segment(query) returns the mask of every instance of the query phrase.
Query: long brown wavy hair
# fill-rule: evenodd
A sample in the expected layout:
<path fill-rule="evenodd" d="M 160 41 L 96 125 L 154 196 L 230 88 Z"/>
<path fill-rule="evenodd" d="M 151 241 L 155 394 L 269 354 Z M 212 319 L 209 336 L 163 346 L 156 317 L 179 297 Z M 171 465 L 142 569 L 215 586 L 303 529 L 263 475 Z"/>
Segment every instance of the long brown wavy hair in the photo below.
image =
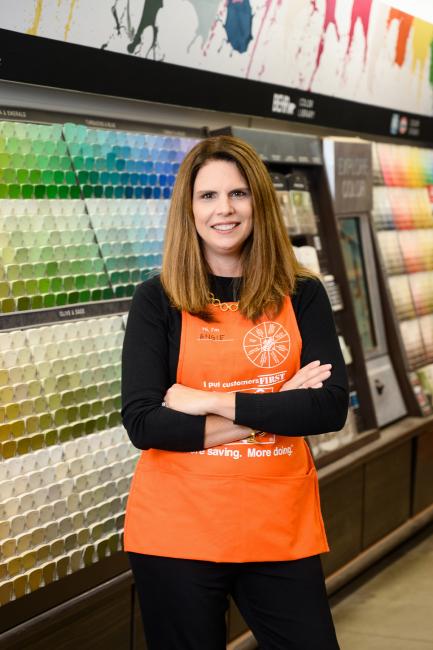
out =
<path fill-rule="evenodd" d="M 205 139 L 194 146 L 184 159 L 180 167 L 173 190 L 166 231 L 161 279 L 164 288 L 174 307 L 206 318 L 209 301 L 209 268 L 205 259 L 199 237 L 195 227 L 192 202 L 194 184 L 199 169 L 211 160 L 223 160 L 235 163 L 246 181 L 251 192 L 253 211 L 253 231 L 244 244 L 242 252 L 242 278 L 239 305 L 240 312 L 247 318 L 254 321 L 265 313 L 269 316 L 276 316 L 282 308 L 285 296 L 293 294 L 298 277 L 316 277 L 297 261 L 281 215 L 275 191 L 267 169 L 253 148 L 243 140 L 229 135 L 222 135 Z"/>

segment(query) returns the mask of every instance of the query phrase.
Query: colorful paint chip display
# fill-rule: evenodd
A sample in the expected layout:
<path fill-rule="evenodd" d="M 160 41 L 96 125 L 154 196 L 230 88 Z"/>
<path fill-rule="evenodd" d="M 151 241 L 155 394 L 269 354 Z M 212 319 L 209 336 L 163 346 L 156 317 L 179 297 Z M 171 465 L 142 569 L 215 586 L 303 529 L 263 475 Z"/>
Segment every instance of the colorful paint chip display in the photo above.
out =
<path fill-rule="evenodd" d="M 47 125 L 3 121 L 0 127 L 0 314 L 41 309 L 132 296 L 135 286 L 158 271 L 161 266 L 165 221 L 172 189 L 180 163 L 198 138 L 91 128 L 75 124 L 55 124 Z"/>
<path fill-rule="evenodd" d="M 373 218 L 377 229 L 410 229 L 433 228 L 433 217 L 427 188 L 394 188 L 378 186 L 374 188 L 374 201 Z"/>
<path fill-rule="evenodd" d="M 129 485 L 136 461 L 137 454 L 121 427 L 115 427 L 63 444 L 56 444 L 27 456 L 20 456 L 3 461 L 0 488 L 2 492 L 2 503 L 0 507 L 0 605 L 24 596 L 115 553 L 121 549 L 124 514 Z"/>
<path fill-rule="evenodd" d="M 385 185 L 389 186 L 404 187 L 424 187 L 433 183 L 433 150 L 401 145 L 395 145 L 380 143 L 376 143 L 375 146 L 376 151 L 372 161 L 376 164 L 375 178 L 382 178 Z"/>
<path fill-rule="evenodd" d="M 80 198 L 80 191 L 75 174 L 72 167 L 67 145 L 62 136 L 62 124 L 43 125 L 27 123 L 1 121 L 0 126 L 0 199 L 9 199 Z"/>
<path fill-rule="evenodd" d="M 426 364 L 426 354 L 423 343 L 422 333 L 418 319 L 412 319 L 400 321 L 400 331 L 408 362 L 410 369 L 416 369 Z"/>
<path fill-rule="evenodd" d="M 411 370 L 417 370 L 433 361 L 433 210 L 428 186 L 433 183 L 433 151 L 414 147 L 376 144 L 374 148 L 375 180 L 385 184 L 374 187 L 374 204 L 372 214 L 384 267 L 388 275 L 388 282 L 397 318 L 400 320 L 400 332 L 406 353 L 408 365 Z"/>
<path fill-rule="evenodd" d="M 0 606 L 23 596 L 101 560 L 121 549 L 124 512 L 129 485 L 138 455 L 120 424 L 120 362 L 126 315 L 102 316 L 34 326 L 34 311 L 83 303 L 103 301 L 131 297 L 137 284 L 160 271 L 165 227 L 172 189 L 181 160 L 197 139 L 96 129 L 70 124 L 40 125 L 0 121 L 0 315 L 18 313 L 26 328 L 0 332 L 0 458 L 2 462 L 0 520 Z M 67 316 L 74 310 L 53 311 Z M 48 311 L 41 318 L 51 318 Z"/>
<path fill-rule="evenodd" d="M 0 333 L 0 457 L 6 459 L 74 438 L 118 425 L 120 421 L 120 354 L 123 337 L 123 322 L 121 316 L 97 318 Z"/>
<path fill-rule="evenodd" d="M 126 200 L 87 199 L 86 204 L 115 297 L 126 297 L 132 295 L 137 284 L 158 272 L 162 263 L 163 242 L 168 209 L 170 201 L 165 199 Z"/>
<path fill-rule="evenodd" d="M 0 507 L 0 606 L 102 559 L 120 550 L 126 499 L 138 452 L 130 443 L 124 430 L 120 426 L 120 355 L 124 332 L 124 317 L 120 315 L 73 321 L 0 333 L 0 455 L 2 466 L 0 485 L 2 500 Z"/>
<path fill-rule="evenodd" d="M 397 232 L 393 230 L 386 230 L 380 231 L 377 232 L 377 237 L 385 270 L 387 274 L 403 274 L 406 270 L 402 253 L 400 246 L 399 237 Z"/>
<path fill-rule="evenodd" d="M 6 313 L 68 305 L 113 298 L 113 294 L 91 223 L 83 201 L 77 199 L 68 201 L 56 200 L 0 200 L 0 247 L 1 251 L 0 274 L 0 313 Z"/>
<path fill-rule="evenodd" d="M 197 139 L 153 134 L 96 129 L 74 124 L 64 124 L 64 134 L 81 189 L 84 198 L 170 199 L 179 166 L 185 155 L 197 141 Z"/>
<path fill-rule="evenodd" d="M 396 275 L 389 277 L 389 286 L 395 309 L 398 318 L 402 320 L 410 318 L 414 318 L 416 314 L 408 275 Z"/>

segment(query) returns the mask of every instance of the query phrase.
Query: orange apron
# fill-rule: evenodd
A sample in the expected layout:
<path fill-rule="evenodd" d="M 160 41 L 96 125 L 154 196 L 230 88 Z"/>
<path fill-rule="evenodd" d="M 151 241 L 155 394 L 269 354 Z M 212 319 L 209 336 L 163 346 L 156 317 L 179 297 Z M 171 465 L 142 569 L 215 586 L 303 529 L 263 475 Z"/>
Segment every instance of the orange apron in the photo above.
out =
<path fill-rule="evenodd" d="M 152 449 L 142 452 L 134 474 L 126 510 L 124 538 L 126 551 L 162 556 L 221 562 L 244 562 L 290 560 L 329 551 L 320 510 L 317 475 L 308 447 L 303 438 L 263 434 L 254 444 L 242 441 L 195 452 L 173 452 Z M 291 301 L 288 297 L 282 311 L 272 322 L 265 316 L 255 325 L 238 312 L 224 311 L 212 306 L 217 322 L 209 323 L 187 313 L 182 313 L 182 327 L 177 382 L 197 389 L 223 391 L 241 391 L 257 393 L 278 391 L 299 369 L 302 343 Z"/>

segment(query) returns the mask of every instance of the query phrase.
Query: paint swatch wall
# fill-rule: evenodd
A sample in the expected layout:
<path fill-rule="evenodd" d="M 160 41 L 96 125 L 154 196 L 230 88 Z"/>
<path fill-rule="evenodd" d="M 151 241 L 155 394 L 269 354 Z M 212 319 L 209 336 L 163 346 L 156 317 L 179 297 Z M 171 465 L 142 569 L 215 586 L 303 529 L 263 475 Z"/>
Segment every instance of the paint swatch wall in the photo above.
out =
<path fill-rule="evenodd" d="M 165 224 L 172 189 L 181 160 L 197 140 L 189 137 L 174 137 L 149 133 L 94 129 L 74 124 L 37 124 L 0 121 L 0 489 L 3 499 L 0 508 L 0 606 L 120 551 L 126 498 L 138 451 L 131 445 L 120 423 L 120 359 L 126 315 L 109 313 L 125 307 L 118 299 L 131 297 L 137 284 L 160 270 Z M 93 317 L 76 318 L 80 312 L 69 307 L 91 305 Z M 59 307 L 66 316 L 65 322 L 59 322 Z"/>
<path fill-rule="evenodd" d="M 405 353 L 408 371 L 415 371 L 427 394 L 433 396 L 433 196 L 430 191 L 433 184 L 433 150 L 386 144 L 376 144 L 374 149 L 375 169 L 374 205 L 373 216 L 380 250 Z"/>
<path fill-rule="evenodd" d="M 0 313 L 8 313 L 131 296 L 136 284 L 160 268 L 164 225 L 172 188 L 181 161 L 196 139 L 94 129 L 72 124 L 46 126 L 22 123 L 0 122 L 0 244 L 2 251 L 0 270 Z M 137 199 L 128 205 L 116 199 Z M 103 197 L 106 201 L 99 204 L 93 200 Z"/>

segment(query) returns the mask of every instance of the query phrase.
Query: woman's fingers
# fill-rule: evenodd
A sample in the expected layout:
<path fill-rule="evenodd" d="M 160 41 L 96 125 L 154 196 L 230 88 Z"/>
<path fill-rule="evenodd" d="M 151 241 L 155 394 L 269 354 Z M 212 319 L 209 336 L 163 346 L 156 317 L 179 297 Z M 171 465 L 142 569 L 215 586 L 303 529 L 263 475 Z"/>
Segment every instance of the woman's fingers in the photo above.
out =
<path fill-rule="evenodd" d="M 303 382 L 310 380 L 316 377 L 324 375 L 326 372 L 330 372 L 331 368 L 331 364 L 320 364 L 320 362 L 313 362 L 305 366 L 298 371 L 294 377 L 296 377 L 303 380 Z"/>
<path fill-rule="evenodd" d="M 303 385 L 302 388 L 319 388 L 323 387 L 323 382 L 319 382 L 314 384 L 310 383 L 307 385 Z"/>
<path fill-rule="evenodd" d="M 331 364 L 322 364 L 317 360 L 312 362 L 311 362 L 302 368 L 288 381 L 284 384 L 281 390 L 291 390 L 299 388 L 318 388 L 322 387 L 325 380 L 329 378 L 332 366 Z"/>
<path fill-rule="evenodd" d="M 318 383 L 323 383 L 327 379 L 328 379 L 331 374 L 330 370 L 321 370 L 313 374 L 310 374 L 302 383 L 302 387 L 308 388 L 309 387 L 314 387 Z"/>
<path fill-rule="evenodd" d="M 307 366 L 299 371 L 299 375 L 306 381 L 314 380 L 315 378 L 329 376 L 331 369 L 331 364 L 325 364 L 309 368 Z"/>

